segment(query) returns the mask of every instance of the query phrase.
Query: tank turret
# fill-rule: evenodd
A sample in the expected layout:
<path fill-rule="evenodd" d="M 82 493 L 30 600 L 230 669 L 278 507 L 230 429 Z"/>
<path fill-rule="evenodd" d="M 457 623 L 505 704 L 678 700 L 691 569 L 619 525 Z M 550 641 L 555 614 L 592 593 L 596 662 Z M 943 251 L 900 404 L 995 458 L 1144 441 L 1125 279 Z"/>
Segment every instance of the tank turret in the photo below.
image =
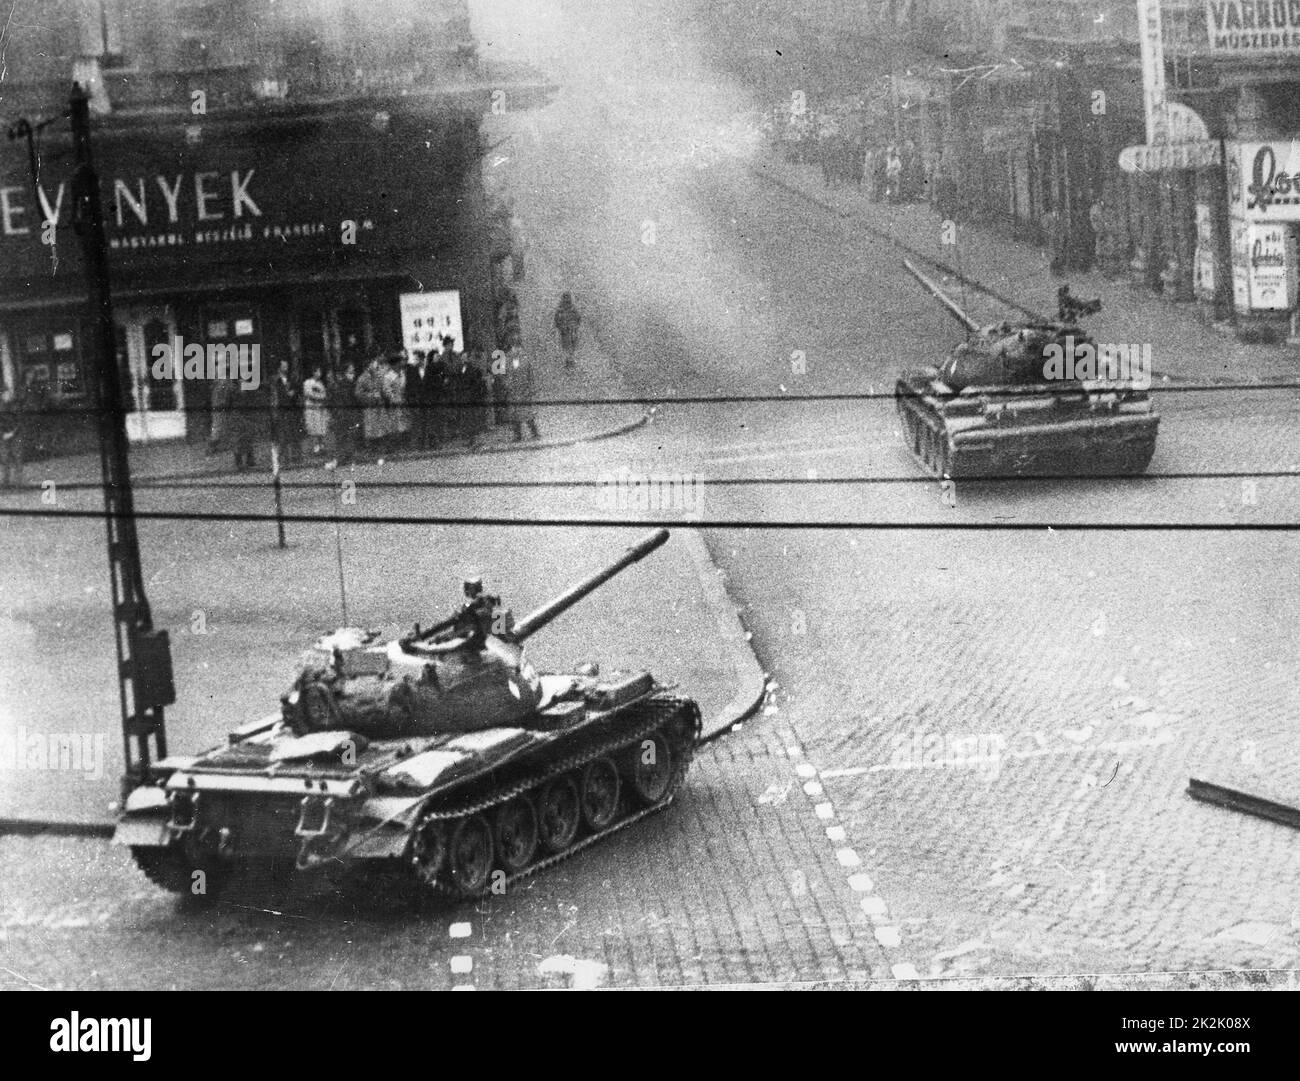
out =
<path fill-rule="evenodd" d="M 1049 381 L 1046 374 L 1050 346 L 1057 345 L 1075 351 L 1096 347 L 1076 320 L 1077 315 L 1098 313 L 1101 309 L 1100 300 L 1080 301 L 1070 295 L 1067 285 L 1058 290 L 1058 321 L 1002 322 L 982 327 L 938 285 L 907 259 L 903 266 L 953 317 L 967 333 L 967 340 L 956 347 L 939 367 L 944 382 L 958 393 L 970 386 L 1006 387 L 1039 384 Z"/>
<path fill-rule="evenodd" d="M 608 581 L 662 546 L 670 535 L 660 529 L 627 550 L 621 558 L 579 582 L 518 622 L 476 579 L 465 583 L 465 599 L 456 613 L 432 626 L 386 642 L 377 632 L 345 627 L 319 639 L 303 658 L 293 686 L 282 698 L 282 718 L 298 733 L 344 729 L 372 737 L 390 737 L 479 730 L 502 726 L 528 727 L 546 697 L 542 682 L 524 655 L 523 645 L 528 639 Z"/>

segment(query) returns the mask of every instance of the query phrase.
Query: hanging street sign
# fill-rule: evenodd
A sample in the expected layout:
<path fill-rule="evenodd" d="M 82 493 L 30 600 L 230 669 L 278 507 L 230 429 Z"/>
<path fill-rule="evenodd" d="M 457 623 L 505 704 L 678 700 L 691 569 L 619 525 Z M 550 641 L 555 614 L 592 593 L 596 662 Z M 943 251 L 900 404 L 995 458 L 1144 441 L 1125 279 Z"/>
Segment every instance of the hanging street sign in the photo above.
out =
<path fill-rule="evenodd" d="M 1162 143 L 1151 145 L 1138 145 L 1125 148 L 1118 157 L 1121 170 L 1130 173 L 1148 173 L 1174 170 L 1203 168 L 1218 165 L 1222 162 L 1220 141 L 1203 140 L 1178 143 Z"/>

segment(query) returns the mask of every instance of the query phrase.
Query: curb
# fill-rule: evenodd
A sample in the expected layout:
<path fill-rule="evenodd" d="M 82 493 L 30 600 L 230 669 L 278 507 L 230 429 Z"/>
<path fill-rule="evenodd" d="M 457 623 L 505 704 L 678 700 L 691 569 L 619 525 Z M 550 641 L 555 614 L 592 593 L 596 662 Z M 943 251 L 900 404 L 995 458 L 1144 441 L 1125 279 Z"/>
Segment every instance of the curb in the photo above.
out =
<path fill-rule="evenodd" d="M 1035 321 L 1049 321 L 1040 313 L 1032 310 L 1005 296 L 997 290 L 965 274 L 907 243 L 885 229 L 867 224 L 858 210 L 843 210 L 820 197 L 778 176 L 766 174 L 759 166 L 749 166 L 749 172 L 756 178 L 781 189 L 860 228 L 967 285 Z M 1172 382 L 1193 383 L 1214 386 L 1239 386 L 1243 380 L 1220 377 L 1195 377 L 1187 375 L 1159 372 L 1152 372 L 1153 376 Z M 1261 386 L 1292 387 L 1293 383 L 1284 379 L 1266 379 L 1257 377 L 1255 381 Z M 1216 322 L 1210 329 L 1219 334 L 1232 333 L 1231 329 L 1225 330 Z"/>
<path fill-rule="evenodd" d="M 654 415 L 654 409 L 647 409 L 637 419 L 608 428 L 563 439 L 487 445 L 471 450 L 408 451 L 382 456 L 384 462 L 395 462 L 473 457 L 488 454 L 522 453 L 574 446 L 616 437 L 636 430 L 648 424 Z M 190 480 L 236 476 L 256 477 L 264 471 L 241 473 L 229 469 L 212 471 L 133 475 L 134 482 L 143 484 L 177 480 Z M 281 475 L 293 472 L 324 469 L 324 461 L 282 466 Z M 356 465 L 372 465 L 378 463 L 377 459 L 358 461 Z"/>
<path fill-rule="evenodd" d="M 695 566 L 703 595 L 715 619 L 720 639 L 730 655 L 737 690 L 730 701 L 711 718 L 706 718 L 699 743 L 703 744 L 716 739 L 757 712 L 767 694 L 767 676 L 749 643 L 749 636 L 721 580 L 722 573 L 713 560 L 698 529 L 682 530 L 685 546 Z"/>

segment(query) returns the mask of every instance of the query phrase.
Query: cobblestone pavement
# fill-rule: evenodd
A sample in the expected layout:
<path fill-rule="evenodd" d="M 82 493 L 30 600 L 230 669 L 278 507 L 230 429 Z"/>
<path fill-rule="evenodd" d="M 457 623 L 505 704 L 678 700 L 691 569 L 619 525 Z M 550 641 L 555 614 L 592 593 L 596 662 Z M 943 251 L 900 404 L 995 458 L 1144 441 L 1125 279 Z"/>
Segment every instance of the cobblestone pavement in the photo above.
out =
<path fill-rule="evenodd" d="M 872 887 L 846 863 L 848 850 L 826 836 L 838 823 L 825 812 L 826 801 L 805 794 L 807 768 L 792 735 L 777 723 L 733 734 L 700 750 L 687 787 L 673 807 L 524 885 L 514 894 L 434 914 L 376 913 L 372 904 L 302 891 L 288 898 L 231 900 L 208 912 L 187 910 L 145 882 L 121 851 L 86 841 L 11 838 L 0 841 L 0 868 L 6 886 L 0 918 L 0 988 L 377 988 L 671 986 L 895 980 L 895 974 L 860 903 Z"/>

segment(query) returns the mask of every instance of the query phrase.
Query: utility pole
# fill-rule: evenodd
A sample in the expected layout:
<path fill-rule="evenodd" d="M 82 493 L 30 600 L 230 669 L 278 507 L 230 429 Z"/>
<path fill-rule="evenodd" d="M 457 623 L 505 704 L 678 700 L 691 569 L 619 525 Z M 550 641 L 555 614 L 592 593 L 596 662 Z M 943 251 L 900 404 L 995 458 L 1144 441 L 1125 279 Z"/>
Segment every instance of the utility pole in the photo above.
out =
<path fill-rule="evenodd" d="M 144 586 L 136 526 L 122 390 L 119 375 L 109 267 L 100 188 L 93 161 L 88 94 L 74 82 L 69 112 L 75 151 L 73 186 L 74 229 L 81 240 L 94 333 L 91 354 L 94 360 L 97 417 L 124 744 L 125 773 L 122 780 L 123 796 L 144 781 L 150 763 L 167 755 L 164 708 L 176 701 L 168 633 L 154 629 Z"/>

